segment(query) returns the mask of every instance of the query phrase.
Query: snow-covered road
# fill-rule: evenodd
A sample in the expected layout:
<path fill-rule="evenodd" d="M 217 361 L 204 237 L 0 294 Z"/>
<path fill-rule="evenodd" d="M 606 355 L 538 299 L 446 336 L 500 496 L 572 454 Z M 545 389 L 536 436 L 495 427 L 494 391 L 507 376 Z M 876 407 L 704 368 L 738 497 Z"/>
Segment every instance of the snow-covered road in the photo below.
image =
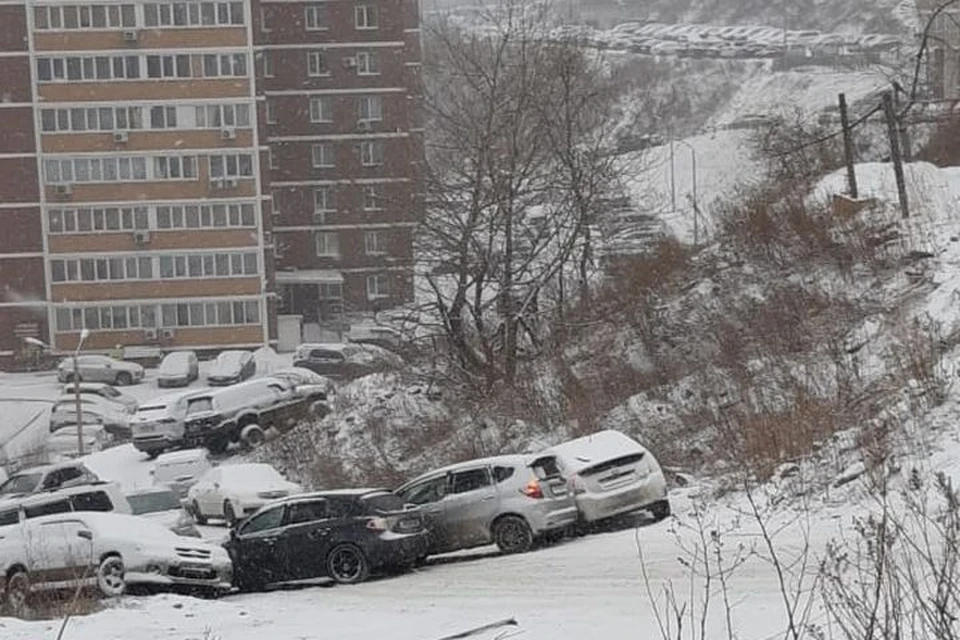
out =
<path fill-rule="evenodd" d="M 126 598 L 96 614 L 71 620 L 65 640 L 126 640 L 136 628 L 136 640 L 248 640 L 264 636 L 286 640 L 354 639 L 431 640 L 507 618 L 517 619 L 519 637 L 556 640 L 562 638 L 607 639 L 660 637 L 642 572 L 637 544 L 641 545 L 651 583 L 657 597 L 662 596 L 662 584 L 671 581 L 683 596 L 690 587 L 689 571 L 677 560 L 683 553 L 676 537 L 677 523 L 668 521 L 633 529 L 597 534 L 518 556 L 498 556 L 493 548 L 444 557 L 413 573 L 353 586 L 316 586 L 292 588 L 262 594 L 234 595 L 215 602 L 172 595 Z M 774 568 L 757 557 L 744 564 L 732 577 L 731 598 L 737 637 L 749 640 L 781 635 L 785 625 Z M 57 623 L 0 619 L 0 636 L 6 640 L 38 640 L 56 637 Z M 707 637 L 727 636 L 718 593 L 714 597 Z M 783 549 L 796 549 L 796 534 L 786 531 Z M 673 497 L 682 512 L 690 503 L 683 494 Z M 496 632 L 477 637 L 494 638 Z"/>

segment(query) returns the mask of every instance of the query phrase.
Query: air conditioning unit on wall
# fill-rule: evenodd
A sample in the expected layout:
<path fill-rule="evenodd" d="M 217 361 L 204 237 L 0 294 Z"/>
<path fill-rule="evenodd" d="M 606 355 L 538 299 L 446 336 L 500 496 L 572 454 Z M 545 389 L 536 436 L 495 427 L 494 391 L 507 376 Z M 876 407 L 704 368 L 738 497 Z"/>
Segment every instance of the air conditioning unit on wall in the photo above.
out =
<path fill-rule="evenodd" d="M 139 231 L 134 231 L 133 235 L 135 244 L 139 247 L 145 246 L 149 243 L 150 239 L 150 235 L 149 231 L 143 230 L 137 230 Z"/>
<path fill-rule="evenodd" d="M 225 128 L 221 130 L 221 138 L 224 140 L 235 140 L 237 136 L 236 128 Z"/>
<path fill-rule="evenodd" d="M 136 42 L 139 40 L 139 36 L 138 31 L 134 30 L 125 30 L 123 33 L 123 40 L 128 43 L 132 42 Z"/>
<path fill-rule="evenodd" d="M 143 332 L 144 339 L 148 341 L 156 341 L 158 338 L 158 332 L 156 328 L 146 328 Z"/>
<path fill-rule="evenodd" d="M 126 143 L 129 139 L 129 135 L 127 131 L 115 131 L 113 135 L 115 143 Z"/>
<path fill-rule="evenodd" d="M 164 340 L 172 340 L 175 336 L 175 329 L 171 328 L 165 328 L 161 330 L 161 335 Z"/>

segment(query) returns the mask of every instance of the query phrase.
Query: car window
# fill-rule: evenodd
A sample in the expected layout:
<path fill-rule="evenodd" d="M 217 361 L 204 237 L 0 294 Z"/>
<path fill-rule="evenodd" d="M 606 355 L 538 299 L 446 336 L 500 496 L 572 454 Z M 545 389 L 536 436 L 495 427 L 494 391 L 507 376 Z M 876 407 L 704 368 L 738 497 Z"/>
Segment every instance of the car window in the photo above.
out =
<path fill-rule="evenodd" d="M 327 518 L 327 506 L 325 500 L 317 500 L 313 501 L 294 503 L 288 507 L 288 524 L 297 524 L 321 520 Z"/>
<path fill-rule="evenodd" d="M 193 399 L 188 402 L 186 413 L 188 415 L 194 414 L 196 413 L 212 411 L 213 407 L 212 398 L 208 397 L 204 397 L 202 398 Z"/>
<path fill-rule="evenodd" d="M 95 491 L 76 494 L 70 497 L 70 501 L 74 511 L 112 511 L 114 507 L 108 495 L 103 491 Z"/>
<path fill-rule="evenodd" d="M 402 491 L 401 496 L 405 503 L 420 505 L 435 502 L 441 500 L 446 493 L 446 488 L 447 480 L 446 476 L 440 476 L 410 486 Z"/>
<path fill-rule="evenodd" d="M 26 518 L 33 518 L 51 514 L 64 513 L 71 511 L 71 507 L 70 502 L 66 499 L 62 499 L 43 503 L 41 504 L 24 508 L 24 514 Z"/>
<path fill-rule="evenodd" d="M 397 496 L 386 492 L 363 497 L 363 502 L 366 508 L 366 512 L 370 514 L 379 513 L 386 513 L 399 511 L 403 511 L 405 506 L 403 500 Z"/>
<path fill-rule="evenodd" d="M 58 469 L 51 471 L 46 477 L 41 488 L 44 490 L 54 489 L 62 486 L 66 483 L 83 477 L 84 473 L 81 469 L 74 467 L 65 467 L 67 468 Z"/>
<path fill-rule="evenodd" d="M 26 493 L 31 493 L 36 490 L 42 476 L 40 473 L 26 473 L 12 476 L 2 485 L 0 485 L 0 495 L 10 495 Z"/>
<path fill-rule="evenodd" d="M 311 358 L 341 362 L 344 360 L 344 356 L 340 353 L 328 350 L 315 349 L 310 352 Z"/>
<path fill-rule="evenodd" d="M 514 467 L 496 466 L 493 469 L 494 480 L 497 484 L 509 478 L 514 474 Z"/>
<path fill-rule="evenodd" d="M 531 466 L 535 474 L 539 479 L 543 480 L 556 477 L 562 475 L 558 466 L 557 458 L 552 456 L 547 456 L 542 458 L 537 459 Z"/>
<path fill-rule="evenodd" d="M 275 528 L 280 526 L 283 518 L 283 506 L 279 506 L 263 512 L 254 516 L 244 525 L 240 531 L 241 535 L 248 535 Z"/>
<path fill-rule="evenodd" d="M 465 470 L 453 474 L 451 489 L 451 493 L 456 494 L 470 492 L 491 484 L 489 473 L 486 467 L 481 468 Z"/>
<path fill-rule="evenodd" d="M 352 517 L 358 514 L 360 510 L 355 500 L 348 498 L 335 497 L 327 499 L 328 505 L 328 516 L 333 519 L 338 518 Z"/>
<path fill-rule="evenodd" d="M 19 522 L 19 509 L 14 509 L 0 512 L 0 526 L 5 526 L 15 524 Z"/>

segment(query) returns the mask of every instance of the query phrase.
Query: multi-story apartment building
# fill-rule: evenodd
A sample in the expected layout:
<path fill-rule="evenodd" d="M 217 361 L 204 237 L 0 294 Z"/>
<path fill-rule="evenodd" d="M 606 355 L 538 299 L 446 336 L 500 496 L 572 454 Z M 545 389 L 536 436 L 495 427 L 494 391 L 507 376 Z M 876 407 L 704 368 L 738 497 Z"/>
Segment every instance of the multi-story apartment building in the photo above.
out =
<path fill-rule="evenodd" d="M 73 348 L 83 327 L 91 330 L 85 349 L 108 349 L 117 344 L 207 348 L 265 345 L 277 338 L 277 311 L 301 314 L 309 327 L 331 314 L 409 298 L 410 240 L 422 143 L 412 118 L 419 59 L 418 13 L 412 0 L 302 2 L 271 1 L 84 2 L 80 0 L 0 0 L 0 284 L 0 349 L 15 350 L 29 334 L 62 351 Z"/>
<path fill-rule="evenodd" d="M 254 24 L 259 76 L 258 90 L 265 100 L 265 138 L 270 145 L 269 167 L 278 268 L 276 276 L 281 313 L 302 316 L 304 338 L 316 339 L 315 329 L 345 313 L 389 306 L 412 299 L 412 231 L 421 207 L 420 176 L 423 145 L 420 111 L 420 49 L 419 12 L 416 0 L 338 0 L 305 2 L 285 0 L 255 0 Z"/>

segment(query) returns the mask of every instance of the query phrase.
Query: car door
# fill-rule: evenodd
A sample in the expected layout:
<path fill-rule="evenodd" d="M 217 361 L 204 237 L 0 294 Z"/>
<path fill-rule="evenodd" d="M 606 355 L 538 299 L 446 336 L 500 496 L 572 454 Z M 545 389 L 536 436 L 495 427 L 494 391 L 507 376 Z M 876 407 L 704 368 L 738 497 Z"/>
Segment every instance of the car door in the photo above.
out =
<path fill-rule="evenodd" d="M 285 505 L 279 505 L 260 512 L 242 524 L 231 543 L 235 550 L 233 559 L 236 570 L 249 576 L 255 576 L 255 581 L 264 584 L 290 580 L 289 567 L 286 556 L 286 549 L 282 543 L 283 523 L 285 512 Z"/>
<path fill-rule="evenodd" d="M 449 481 L 449 490 L 443 501 L 448 534 L 457 547 L 467 547 L 486 543 L 490 541 L 490 524 L 499 511 L 499 497 L 496 487 L 492 481 L 489 467 L 485 465 L 459 470 L 451 474 Z"/>
<path fill-rule="evenodd" d="M 217 515 L 220 513 L 221 505 L 217 495 L 220 479 L 220 471 L 215 469 L 203 476 L 196 484 L 193 488 L 196 501 L 204 515 Z"/>
<path fill-rule="evenodd" d="M 52 586 L 57 583 L 64 583 L 77 577 L 73 564 L 77 561 L 72 558 L 73 550 L 66 537 L 63 521 L 56 519 L 40 523 L 27 521 L 21 525 L 24 529 L 28 563 L 28 571 L 32 585 Z"/>
<path fill-rule="evenodd" d="M 448 534 L 445 510 L 443 499 L 447 492 L 448 484 L 448 475 L 444 473 L 428 477 L 406 486 L 397 492 L 405 503 L 418 506 L 424 518 L 429 534 L 431 548 L 434 553 L 455 548 Z"/>
<path fill-rule="evenodd" d="M 282 539 L 284 556 L 288 566 L 288 572 L 293 580 L 317 578 L 325 576 L 325 559 L 329 550 L 334 524 L 325 499 L 312 499 L 288 504 L 284 524 Z"/>

